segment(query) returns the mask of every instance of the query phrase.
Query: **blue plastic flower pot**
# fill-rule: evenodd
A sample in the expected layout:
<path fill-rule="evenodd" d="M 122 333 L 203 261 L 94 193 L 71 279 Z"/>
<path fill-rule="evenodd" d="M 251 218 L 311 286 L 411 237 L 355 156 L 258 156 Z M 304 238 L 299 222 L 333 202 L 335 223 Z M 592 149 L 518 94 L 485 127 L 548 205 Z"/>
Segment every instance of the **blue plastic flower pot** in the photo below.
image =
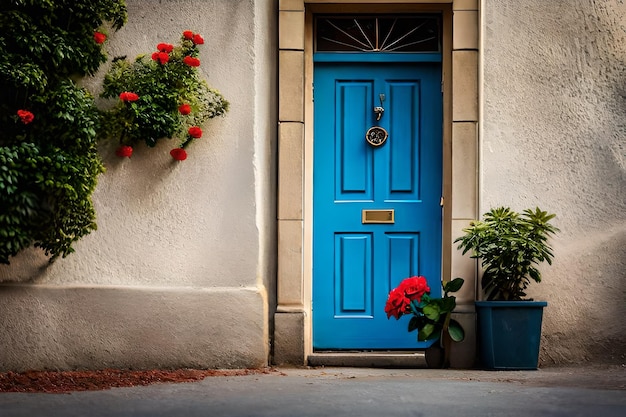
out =
<path fill-rule="evenodd" d="M 511 370 L 532 370 L 537 369 L 539 356 L 543 308 L 547 306 L 547 302 L 539 301 L 476 301 L 476 306 L 478 325 L 479 349 L 482 366 L 488 369 Z"/>

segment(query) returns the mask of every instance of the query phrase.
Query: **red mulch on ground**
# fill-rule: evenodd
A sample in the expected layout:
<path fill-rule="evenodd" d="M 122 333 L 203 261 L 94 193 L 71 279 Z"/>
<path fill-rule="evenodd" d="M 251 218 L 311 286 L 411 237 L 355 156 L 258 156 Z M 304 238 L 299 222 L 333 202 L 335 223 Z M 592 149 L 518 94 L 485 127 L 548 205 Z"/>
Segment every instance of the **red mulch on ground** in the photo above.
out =
<path fill-rule="evenodd" d="M 0 373 L 0 392 L 24 392 L 65 393 L 73 391 L 85 391 L 102 390 L 117 387 L 143 386 L 158 383 L 174 383 L 199 381 L 207 377 L 216 376 L 237 376 L 274 373 L 278 371 L 269 368 L 265 369 L 211 370 L 182 369 L 174 370 L 131 370 L 109 369 L 90 371 L 42 371 L 10 372 Z"/>

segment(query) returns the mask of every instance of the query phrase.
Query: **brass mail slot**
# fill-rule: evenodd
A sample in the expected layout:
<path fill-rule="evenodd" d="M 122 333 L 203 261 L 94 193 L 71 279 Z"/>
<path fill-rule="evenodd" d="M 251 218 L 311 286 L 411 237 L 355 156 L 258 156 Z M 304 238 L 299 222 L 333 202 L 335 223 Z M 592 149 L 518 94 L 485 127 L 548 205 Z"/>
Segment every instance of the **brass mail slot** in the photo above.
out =
<path fill-rule="evenodd" d="M 371 223 L 395 223 L 394 209 L 374 209 L 372 210 L 362 210 L 362 224 Z"/>

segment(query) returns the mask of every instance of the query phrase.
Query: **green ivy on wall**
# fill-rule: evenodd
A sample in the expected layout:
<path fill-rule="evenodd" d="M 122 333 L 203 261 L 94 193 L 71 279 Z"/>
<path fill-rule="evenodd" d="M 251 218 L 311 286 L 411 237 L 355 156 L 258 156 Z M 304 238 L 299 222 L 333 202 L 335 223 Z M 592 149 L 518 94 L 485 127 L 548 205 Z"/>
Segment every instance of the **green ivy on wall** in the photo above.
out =
<path fill-rule="evenodd" d="M 113 29 L 118 30 L 126 21 L 125 0 L 4 0 L 0 5 L 0 128 L 0 263 L 8 264 L 11 256 L 32 245 L 42 248 L 52 259 L 72 253 L 72 243 L 96 228 L 94 207 L 91 198 L 103 166 L 96 149 L 100 115 L 89 92 L 77 86 L 74 79 L 87 74 L 93 74 L 106 59 L 101 45 L 107 40 L 103 24 L 107 21 Z"/>

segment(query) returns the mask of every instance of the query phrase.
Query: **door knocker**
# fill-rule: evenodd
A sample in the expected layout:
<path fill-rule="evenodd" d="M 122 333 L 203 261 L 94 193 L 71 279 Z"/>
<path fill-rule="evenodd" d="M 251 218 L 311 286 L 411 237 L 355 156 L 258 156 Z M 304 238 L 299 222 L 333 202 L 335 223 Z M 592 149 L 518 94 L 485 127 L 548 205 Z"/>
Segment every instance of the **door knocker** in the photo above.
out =
<path fill-rule="evenodd" d="M 376 114 L 377 115 L 376 120 L 379 121 L 380 121 L 384 112 L 384 108 L 381 106 L 376 106 L 378 107 L 374 107 L 374 111 Z"/>
<path fill-rule="evenodd" d="M 366 139 L 369 144 L 376 147 L 380 146 L 384 144 L 388 137 L 388 132 L 384 128 L 377 126 L 373 126 L 367 131 L 366 135 Z"/>
<path fill-rule="evenodd" d="M 376 106 L 373 110 L 375 114 L 376 112 L 376 121 L 380 121 L 385 110 L 383 107 L 383 103 L 385 99 L 385 94 L 379 94 L 380 106 Z"/>
<path fill-rule="evenodd" d="M 376 147 L 380 146 L 384 144 L 388 137 L 388 132 L 383 128 L 379 126 L 373 126 L 367 131 L 365 136 L 368 143 L 373 146 Z M 383 107 L 383 103 L 385 99 L 385 94 L 379 94 L 380 106 L 376 106 L 373 110 L 376 115 L 376 121 L 380 121 L 385 110 Z"/>

